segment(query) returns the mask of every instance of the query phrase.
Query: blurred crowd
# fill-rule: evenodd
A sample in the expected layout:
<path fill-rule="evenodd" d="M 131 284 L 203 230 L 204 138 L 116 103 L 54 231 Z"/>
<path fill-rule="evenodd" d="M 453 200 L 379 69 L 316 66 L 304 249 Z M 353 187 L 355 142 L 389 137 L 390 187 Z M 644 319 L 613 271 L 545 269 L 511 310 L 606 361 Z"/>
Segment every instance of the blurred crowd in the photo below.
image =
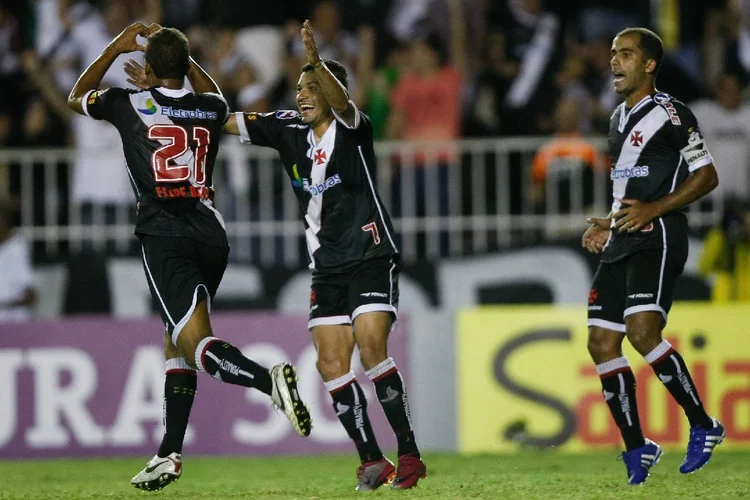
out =
<path fill-rule="evenodd" d="M 294 92 L 304 56 L 298 32 L 304 19 L 311 20 L 322 57 L 336 59 L 348 67 L 351 98 L 371 117 L 377 140 L 442 141 L 470 137 L 541 136 L 548 138 L 526 167 L 511 155 L 510 212 L 519 214 L 520 196 L 531 200 L 535 212 L 548 212 L 550 193 L 556 193 L 557 210 L 579 212 L 575 203 L 588 205 L 592 198 L 592 171 L 608 168 L 608 161 L 591 139 L 606 135 L 610 116 L 619 99 L 613 90 L 609 63 L 612 37 L 626 26 L 646 26 L 659 33 L 667 54 L 656 86 L 690 105 L 697 116 L 721 177 L 718 197 L 750 197 L 750 0 L 296 0 L 0 0 L 0 148 L 72 147 L 75 152 L 71 180 L 61 164 L 55 210 L 61 224 L 99 225 L 124 222 L 117 207 L 132 205 L 132 195 L 120 151 L 120 138 L 113 127 L 71 113 L 64 102 L 78 75 L 126 25 L 136 21 L 180 28 L 188 35 L 193 56 L 216 79 L 233 110 L 259 111 L 294 108 Z M 750 226 L 745 207 L 729 203 L 730 212 L 710 236 L 702 270 L 707 276 L 719 270 L 744 268 L 745 240 L 735 228 Z M 447 215 L 450 171 L 458 166 L 469 188 L 467 158 L 444 142 L 430 158 L 418 155 L 411 159 L 415 167 L 434 166 L 439 180 L 437 215 Z M 102 86 L 129 86 L 121 65 L 129 56 L 142 61 L 142 54 L 123 55 L 106 75 Z M 19 201 L 19 169 L 12 165 L 0 179 L 0 189 Z M 417 216 L 425 215 L 423 168 L 414 176 Z M 46 181 L 38 182 L 35 176 L 34 224 L 48 194 Z M 235 190 L 246 189 L 246 169 L 240 165 L 231 184 Z M 80 220 L 66 220 L 67 203 L 78 204 Z M 583 185 L 583 200 L 568 197 L 570 183 Z M 488 179 L 496 168 L 495 156 L 485 157 Z M 393 180 L 393 199 L 400 199 L 398 172 Z M 529 170 L 531 183 L 524 182 L 516 172 Z M 559 174 L 575 170 L 584 174 L 565 179 Z M 737 296 L 737 287 L 727 285 L 727 296 Z M 500 195 L 487 191 L 489 205 Z M 402 208 L 395 204 L 392 215 L 398 217 Z M 19 284 L 17 291 L 23 299 L 26 288 Z M 549 190 L 553 177 L 560 189 Z"/>
<path fill-rule="evenodd" d="M 372 117 L 378 139 L 446 139 L 481 136 L 605 133 L 611 111 L 617 102 L 611 83 L 609 52 L 612 36 L 625 26 L 649 26 L 662 36 L 668 55 L 657 86 L 687 102 L 706 98 L 710 104 L 731 111 L 742 106 L 750 77 L 750 2 L 743 0 L 696 2 L 685 0 L 574 0 L 563 2 L 536 0 L 4 0 L 0 12 L 0 145 L 9 146 L 73 145 L 80 131 L 63 101 L 80 70 L 92 61 L 112 37 L 132 21 L 156 22 L 186 31 L 195 57 L 217 80 L 234 109 L 262 111 L 293 106 L 293 93 L 303 57 L 299 34 L 300 22 L 309 17 L 317 34 L 322 56 L 342 61 L 351 73 L 351 91 L 356 103 Z M 110 72 L 108 84 L 126 85 L 120 67 Z M 732 94 L 724 100 L 711 100 L 714 95 Z M 716 110 L 705 110 L 711 120 Z"/>

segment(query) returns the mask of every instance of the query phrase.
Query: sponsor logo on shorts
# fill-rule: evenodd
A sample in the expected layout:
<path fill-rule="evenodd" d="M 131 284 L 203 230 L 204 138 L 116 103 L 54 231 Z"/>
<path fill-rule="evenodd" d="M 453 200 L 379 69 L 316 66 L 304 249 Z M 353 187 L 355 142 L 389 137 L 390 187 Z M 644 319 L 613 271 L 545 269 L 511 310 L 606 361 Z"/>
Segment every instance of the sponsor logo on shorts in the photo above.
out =
<path fill-rule="evenodd" d="M 380 292 L 367 292 L 359 294 L 364 297 L 374 297 L 387 298 L 388 294 Z"/>
<path fill-rule="evenodd" d="M 636 293 L 634 294 L 628 295 L 628 298 L 633 299 L 649 299 L 654 297 L 653 293 Z"/>
<path fill-rule="evenodd" d="M 597 311 L 602 310 L 602 306 L 592 305 L 590 306 L 588 306 L 588 310 L 591 311 Z"/>

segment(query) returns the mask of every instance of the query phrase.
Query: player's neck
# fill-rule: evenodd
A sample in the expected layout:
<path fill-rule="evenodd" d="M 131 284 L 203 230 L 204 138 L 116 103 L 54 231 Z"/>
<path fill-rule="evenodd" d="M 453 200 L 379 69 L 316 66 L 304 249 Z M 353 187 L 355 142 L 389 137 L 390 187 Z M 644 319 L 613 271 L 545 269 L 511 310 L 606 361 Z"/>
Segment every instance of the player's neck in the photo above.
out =
<path fill-rule="evenodd" d="M 626 106 L 627 108 L 631 108 L 637 104 L 645 97 L 652 94 L 656 93 L 656 88 L 652 85 L 646 85 L 636 90 L 627 96 L 625 100 Z"/>
<path fill-rule="evenodd" d="M 316 141 L 319 142 L 330 126 L 334 120 L 333 116 L 324 120 L 319 124 L 312 127 Z"/>
<path fill-rule="evenodd" d="M 182 89 L 184 85 L 184 81 L 179 79 L 158 79 L 156 87 L 161 87 L 173 90 L 178 90 Z"/>

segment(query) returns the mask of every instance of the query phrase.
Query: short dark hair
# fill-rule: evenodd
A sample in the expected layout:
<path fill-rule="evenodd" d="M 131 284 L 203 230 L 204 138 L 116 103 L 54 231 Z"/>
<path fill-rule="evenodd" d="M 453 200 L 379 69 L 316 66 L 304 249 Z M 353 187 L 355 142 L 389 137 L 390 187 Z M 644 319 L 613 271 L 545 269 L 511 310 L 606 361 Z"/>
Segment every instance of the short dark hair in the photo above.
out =
<path fill-rule="evenodd" d="M 331 59 L 323 59 L 323 61 L 326 66 L 334 76 L 342 85 L 346 89 L 348 90 L 348 73 L 346 69 L 342 64 L 335 60 Z M 314 71 L 314 66 L 310 64 L 306 64 L 301 68 L 301 72 L 304 73 Z"/>
<path fill-rule="evenodd" d="M 656 63 L 656 67 L 653 73 L 654 77 L 657 75 L 662 65 L 664 51 L 662 39 L 654 32 L 646 28 L 638 27 L 631 27 L 621 31 L 615 36 L 618 37 L 630 34 L 639 34 L 639 45 L 644 54 L 647 59 L 653 59 Z"/>
<path fill-rule="evenodd" d="M 190 62 L 190 52 L 188 38 L 180 31 L 173 28 L 163 28 L 149 36 L 145 51 L 145 60 L 150 65 L 155 77 L 162 79 L 183 79 L 187 74 Z"/>

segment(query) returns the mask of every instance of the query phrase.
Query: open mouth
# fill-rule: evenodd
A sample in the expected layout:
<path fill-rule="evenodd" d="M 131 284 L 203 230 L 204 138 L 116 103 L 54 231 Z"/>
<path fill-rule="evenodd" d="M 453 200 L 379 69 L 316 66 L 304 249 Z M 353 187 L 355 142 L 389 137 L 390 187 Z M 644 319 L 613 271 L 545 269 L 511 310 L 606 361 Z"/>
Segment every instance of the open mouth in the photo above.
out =
<path fill-rule="evenodd" d="M 311 104 L 307 103 L 303 103 L 299 105 L 300 113 L 303 117 L 308 116 L 315 108 L 315 106 Z"/>
<path fill-rule="evenodd" d="M 618 83 L 624 80 L 625 79 L 625 75 L 623 73 L 615 71 L 613 71 L 613 79 L 614 83 Z"/>

